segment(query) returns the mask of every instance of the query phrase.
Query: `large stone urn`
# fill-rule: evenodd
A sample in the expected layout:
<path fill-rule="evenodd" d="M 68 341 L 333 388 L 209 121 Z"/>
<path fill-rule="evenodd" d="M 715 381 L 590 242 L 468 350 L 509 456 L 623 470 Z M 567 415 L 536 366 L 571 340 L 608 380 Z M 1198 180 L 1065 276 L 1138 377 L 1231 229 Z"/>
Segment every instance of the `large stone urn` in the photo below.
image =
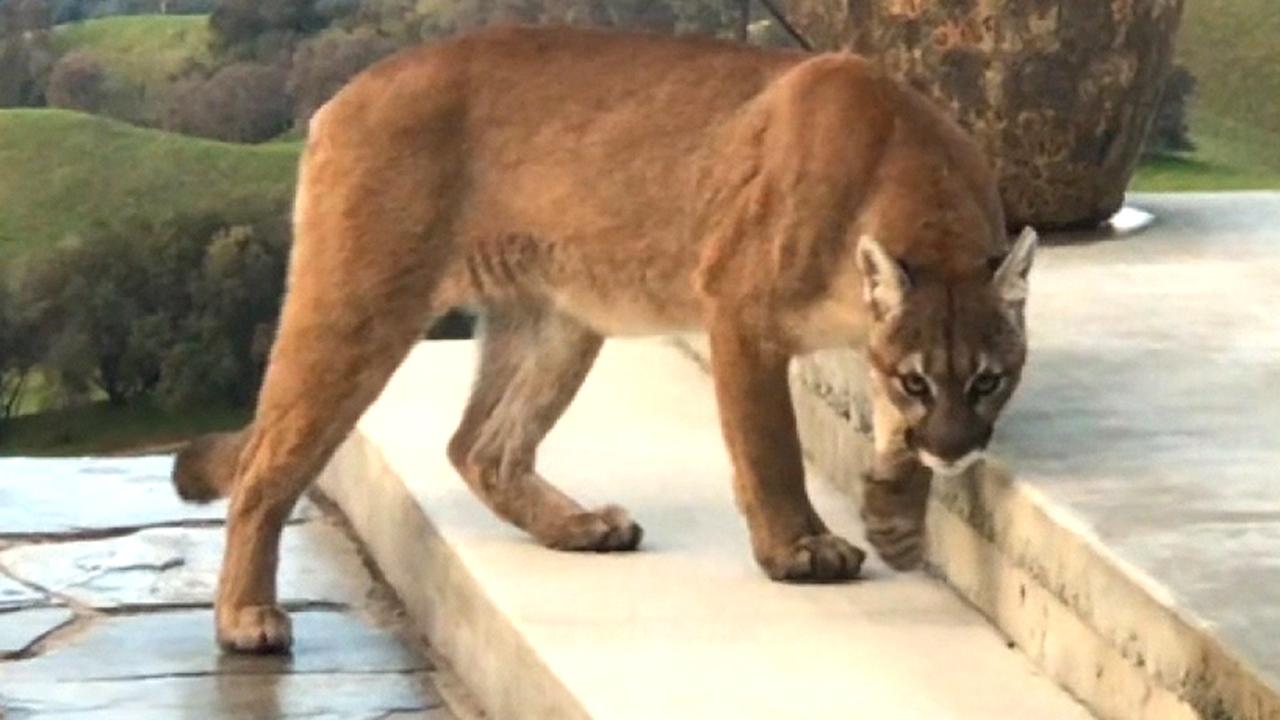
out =
<path fill-rule="evenodd" d="M 1171 63 L 1172 46 L 1182 13 L 1183 0 L 787 0 L 787 16 L 818 49 L 848 49 L 873 58 L 941 103 L 982 142 L 998 171 L 1005 208 L 1011 228 L 1030 223 L 1042 229 L 1094 227 L 1119 210 L 1154 114 L 1164 79 Z"/>

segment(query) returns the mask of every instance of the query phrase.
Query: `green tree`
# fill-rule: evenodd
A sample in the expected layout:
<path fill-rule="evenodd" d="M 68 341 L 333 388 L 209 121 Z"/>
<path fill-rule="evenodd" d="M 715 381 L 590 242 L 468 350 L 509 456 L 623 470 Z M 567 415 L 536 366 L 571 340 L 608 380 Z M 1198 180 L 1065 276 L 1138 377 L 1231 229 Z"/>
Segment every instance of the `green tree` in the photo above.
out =
<path fill-rule="evenodd" d="M 234 226 L 215 231 L 204 252 L 202 261 L 190 277 L 191 308 L 182 321 L 180 336 L 166 359 L 159 395 L 168 406 L 179 406 L 196 402 L 214 400 L 241 406 L 251 403 L 260 384 L 282 296 L 288 247 L 288 230 L 285 222 Z"/>
<path fill-rule="evenodd" d="M 260 382 L 281 298 L 289 243 L 288 223 L 282 220 L 235 226 L 217 217 L 194 217 L 153 224 L 129 220 L 94 233 L 87 241 L 64 245 L 33 259 L 22 273 L 15 301 L 7 290 L 0 298 L 0 374 L 9 397 L 21 371 L 38 363 L 68 401 L 80 401 L 103 396 L 117 406 L 145 398 L 173 407 L 209 401 L 244 406 L 252 401 Z M 12 321 L 14 307 L 24 308 L 21 326 Z"/>
<path fill-rule="evenodd" d="M 315 0 L 222 0 L 210 18 L 210 27 L 213 33 L 215 49 L 221 54 L 239 59 L 254 59 L 271 62 L 287 57 L 298 40 L 328 26 L 334 19 L 325 12 L 343 12 L 343 5 L 329 2 L 319 3 Z"/>
<path fill-rule="evenodd" d="M 10 268 L 0 264 L 0 431 L 4 421 L 15 415 L 22 400 L 38 352 L 32 340 L 29 325 L 11 285 Z"/>
<path fill-rule="evenodd" d="M 192 267 L 198 267 L 203 251 L 202 237 L 208 239 L 217 222 L 209 218 L 156 225 L 129 223 L 96 233 L 88 240 L 64 245 L 32 262 L 23 277 L 22 302 L 30 310 L 42 352 L 41 362 L 59 381 L 61 388 L 72 398 L 102 393 L 111 404 L 122 405 L 153 391 L 159 383 L 166 354 L 179 337 L 181 319 L 189 313 L 190 295 L 187 286 Z"/>

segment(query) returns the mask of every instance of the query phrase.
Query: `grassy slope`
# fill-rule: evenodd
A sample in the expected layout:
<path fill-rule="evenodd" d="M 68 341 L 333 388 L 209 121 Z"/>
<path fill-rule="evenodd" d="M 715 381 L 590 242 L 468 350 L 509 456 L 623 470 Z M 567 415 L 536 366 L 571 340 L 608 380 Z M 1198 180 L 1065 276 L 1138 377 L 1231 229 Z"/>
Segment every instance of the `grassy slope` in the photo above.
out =
<path fill-rule="evenodd" d="M 1198 91 L 1198 112 L 1222 121 L 1235 121 L 1280 136 L 1280 41 L 1280 4 L 1272 0 L 1188 0 L 1179 39 L 1178 54 L 1200 80 Z"/>
<path fill-rule="evenodd" d="M 272 143 L 255 146 L 228 144 L 135 127 L 98 117 L 57 110 L 10 110 L 0 110 L 0 203 L 0 256 L 10 256 L 91 230 L 95 224 L 132 214 L 159 219 L 175 213 L 215 210 L 237 217 L 251 217 L 287 207 L 292 191 L 300 145 L 296 143 Z"/>
<path fill-rule="evenodd" d="M 1280 188 L 1280 41 L 1280 4 L 1273 0 L 1188 0 L 1178 41 L 1178 55 L 1198 79 L 1198 93 L 1193 102 L 1191 120 L 1192 136 L 1199 148 L 1190 158 L 1161 160 L 1147 164 L 1140 171 L 1134 187 L 1149 190 Z"/>
<path fill-rule="evenodd" d="M 54 46 L 60 53 L 81 49 L 91 53 L 102 62 L 108 73 L 104 114 L 152 123 L 159 119 L 170 80 L 190 64 L 208 62 L 210 35 L 207 16 L 139 15 L 101 18 L 60 26 L 54 32 Z"/>

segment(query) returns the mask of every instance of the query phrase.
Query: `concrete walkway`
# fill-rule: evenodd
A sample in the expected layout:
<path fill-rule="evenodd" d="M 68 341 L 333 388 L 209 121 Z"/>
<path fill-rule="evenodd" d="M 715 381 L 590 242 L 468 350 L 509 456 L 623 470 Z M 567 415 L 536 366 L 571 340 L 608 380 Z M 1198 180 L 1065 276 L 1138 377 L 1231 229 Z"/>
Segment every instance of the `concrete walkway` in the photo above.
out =
<path fill-rule="evenodd" d="M 222 656 L 214 643 L 211 602 L 223 545 L 222 505 L 200 508 L 179 504 L 168 482 L 171 457 L 65 460 L 0 459 L 0 718 L 157 719 L 173 718 L 293 718 L 453 720 L 454 715 L 441 703 L 432 663 L 426 659 L 393 595 L 371 576 L 343 524 L 310 502 L 303 502 L 285 533 L 281 591 L 284 603 L 293 609 L 297 643 L 293 658 Z"/>
<path fill-rule="evenodd" d="M 1280 193 L 1133 197 L 1132 204 L 1156 215 L 1154 226 L 1130 238 L 1051 248 L 1039 258 L 1029 314 L 1035 349 L 1024 386 L 998 442 L 1021 478 L 1039 484 L 1088 520 L 1106 545 L 1164 584 L 1280 687 L 1280 401 Z"/>
<path fill-rule="evenodd" d="M 1280 193 L 1133 195 L 1130 204 L 1156 215 L 1152 227 L 1119 241 L 1082 236 L 1079 243 L 1046 249 L 1037 260 L 1028 320 L 1033 336 L 1033 353 L 1022 388 L 999 435 L 998 447 L 1018 476 L 1076 515 L 1106 548 L 1141 574 L 1194 624 L 1206 628 L 1271 687 L 1270 711 L 1280 713 L 1274 697 L 1280 692 L 1280 410 Z"/>
<path fill-rule="evenodd" d="M 708 380 L 696 367 L 661 341 L 611 341 L 570 410 L 544 445 L 539 460 L 546 477 L 590 506 L 614 501 L 630 509 L 647 532 L 640 552 L 628 555 L 567 554 L 546 550 L 495 517 L 471 494 L 445 459 L 444 447 L 467 395 L 475 349 L 466 342 L 423 343 L 411 356 L 323 476 L 321 486 L 342 506 L 414 616 L 495 718 L 615 719 L 747 718 L 891 718 L 898 720 L 1021 718 L 1083 720 L 1089 714 L 1041 675 L 972 609 L 940 583 L 919 573 L 897 574 L 872 561 L 862 583 L 800 587 L 769 582 L 756 567 L 730 491 L 730 473 Z M 817 502 L 833 529 L 861 542 L 862 532 L 844 499 L 818 485 Z"/>

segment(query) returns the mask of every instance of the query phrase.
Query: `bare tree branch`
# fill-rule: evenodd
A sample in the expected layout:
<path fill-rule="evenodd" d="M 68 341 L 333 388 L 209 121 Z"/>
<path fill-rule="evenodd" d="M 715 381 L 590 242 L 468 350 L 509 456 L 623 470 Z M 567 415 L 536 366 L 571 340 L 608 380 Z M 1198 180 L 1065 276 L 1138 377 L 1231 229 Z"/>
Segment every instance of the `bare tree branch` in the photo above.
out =
<path fill-rule="evenodd" d="M 812 52 L 814 49 L 812 44 L 791 24 L 782 11 L 778 8 L 773 0 L 758 0 L 761 4 L 796 42 L 804 50 Z"/>

